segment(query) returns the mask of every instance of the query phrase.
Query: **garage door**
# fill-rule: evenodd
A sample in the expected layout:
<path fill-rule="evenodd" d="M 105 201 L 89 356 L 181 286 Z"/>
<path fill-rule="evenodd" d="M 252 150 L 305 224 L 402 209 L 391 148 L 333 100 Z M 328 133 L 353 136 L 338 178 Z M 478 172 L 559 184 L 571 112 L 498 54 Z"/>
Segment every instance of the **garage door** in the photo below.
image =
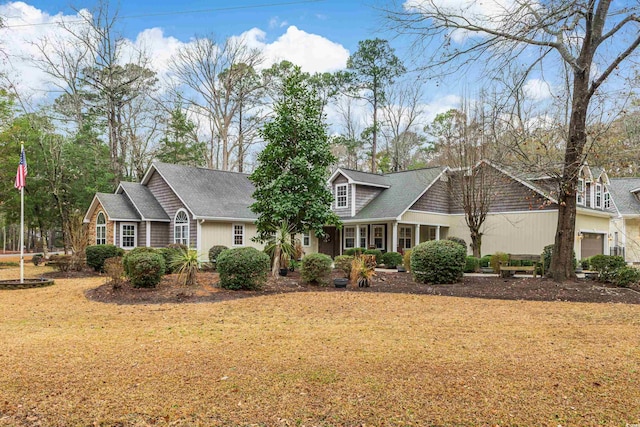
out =
<path fill-rule="evenodd" d="M 604 234 L 588 233 L 582 233 L 581 250 L 581 258 L 586 258 L 604 253 Z"/>

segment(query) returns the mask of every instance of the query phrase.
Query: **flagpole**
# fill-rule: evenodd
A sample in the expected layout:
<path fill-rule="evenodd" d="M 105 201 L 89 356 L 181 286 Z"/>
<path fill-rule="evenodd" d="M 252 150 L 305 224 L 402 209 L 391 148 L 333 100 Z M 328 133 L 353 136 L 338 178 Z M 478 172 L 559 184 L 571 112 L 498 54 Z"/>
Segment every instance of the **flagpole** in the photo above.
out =
<path fill-rule="evenodd" d="M 24 184 L 21 189 L 21 219 L 20 240 L 20 284 L 24 283 Z M 21 144 L 21 154 L 24 149 L 24 144 Z"/>

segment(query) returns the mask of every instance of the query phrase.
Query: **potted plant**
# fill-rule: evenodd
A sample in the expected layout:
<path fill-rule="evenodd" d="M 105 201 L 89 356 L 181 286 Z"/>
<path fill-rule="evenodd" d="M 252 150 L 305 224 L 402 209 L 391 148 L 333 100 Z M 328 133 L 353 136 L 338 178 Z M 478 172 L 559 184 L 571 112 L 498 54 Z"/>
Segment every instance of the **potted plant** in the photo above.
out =
<path fill-rule="evenodd" d="M 279 271 L 279 275 L 282 276 L 287 276 L 287 274 L 289 270 L 289 258 L 287 254 L 283 252 L 280 253 Z"/>
<path fill-rule="evenodd" d="M 401 265 L 397 265 L 397 271 L 400 273 L 406 273 L 406 267 L 405 269 L 404 265 L 400 264 Z"/>

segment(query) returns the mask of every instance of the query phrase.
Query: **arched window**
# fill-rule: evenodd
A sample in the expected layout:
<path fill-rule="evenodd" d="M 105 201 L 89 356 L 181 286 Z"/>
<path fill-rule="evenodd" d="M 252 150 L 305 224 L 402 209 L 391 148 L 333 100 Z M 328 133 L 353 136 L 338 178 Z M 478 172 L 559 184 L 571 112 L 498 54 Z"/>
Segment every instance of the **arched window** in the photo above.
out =
<path fill-rule="evenodd" d="M 102 245 L 106 244 L 106 219 L 104 213 L 100 212 L 97 217 L 96 224 L 96 245 Z"/>
<path fill-rule="evenodd" d="M 183 244 L 189 247 L 189 219 L 187 214 L 185 210 L 180 210 L 175 214 L 174 225 L 174 243 Z"/>

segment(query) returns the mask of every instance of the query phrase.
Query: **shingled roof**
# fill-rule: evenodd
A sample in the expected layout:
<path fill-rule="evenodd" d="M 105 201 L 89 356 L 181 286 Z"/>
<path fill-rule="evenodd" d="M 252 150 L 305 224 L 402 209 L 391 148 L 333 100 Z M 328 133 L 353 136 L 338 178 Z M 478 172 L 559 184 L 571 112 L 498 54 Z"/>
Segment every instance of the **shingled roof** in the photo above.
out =
<path fill-rule="evenodd" d="M 146 185 L 154 170 L 161 176 L 196 219 L 240 219 L 254 220 L 258 217 L 248 207 L 255 202 L 252 196 L 255 189 L 247 174 L 180 165 L 176 165 L 158 162 L 154 162 L 142 181 L 142 185 Z"/>
<path fill-rule="evenodd" d="M 96 193 L 92 207 L 97 199 L 104 210 L 109 220 L 126 221 L 138 221 L 141 219 L 136 210 L 124 194 Z M 90 209 L 91 212 L 94 209 Z"/>
<path fill-rule="evenodd" d="M 621 215 L 640 215 L 640 203 L 635 194 L 631 192 L 640 189 L 640 178 L 611 178 L 608 188 L 615 205 L 618 211 Z"/>
<path fill-rule="evenodd" d="M 371 185 L 384 188 L 381 193 L 353 217 L 349 216 L 342 216 L 343 220 L 355 221 L 360 220 L 376 220 L 396 218 L 403 214 L 436 180 L 446 169 L 446 167 L 433 167 L 421 169 L 384 174 L 376 174 L 339 168 L 336 172 L 341 173 L 356 184 Z"/>
<path fill-rule="evenodd" d="M 120 194 L 125 193 L 136 210 L 139 214 L 142 220 L 147 221 L 157 221 L 166 222 L 170 221 L 170 218 L 148 188 L 139 183 L 127 182 L 121 182 L 115 194 Z"/>

